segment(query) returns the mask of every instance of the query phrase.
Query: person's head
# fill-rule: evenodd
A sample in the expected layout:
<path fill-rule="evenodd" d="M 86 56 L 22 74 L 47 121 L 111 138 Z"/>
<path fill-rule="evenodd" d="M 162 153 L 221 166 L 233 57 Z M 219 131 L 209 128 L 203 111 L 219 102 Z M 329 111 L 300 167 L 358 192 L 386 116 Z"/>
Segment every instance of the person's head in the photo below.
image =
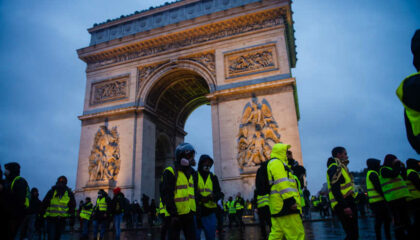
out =
<path fill-rule="evenodd" d="M 106 194 L 104 190 L 102 189 L 101 188 L 98 192 L 98 197 L 101 198 L 106 196 Z"/>
<path fill-rule="evenodd" d="M 231 195 L 228 199 L 228 201 L 232 201 L 233 199 Z"/>
<path fill-rule="evenodd" d="M 138 203 L 137 200 L 134 200 L 134 204 L 137 204 Z"/>
<path fill-rule="evenodd" d="M 16 162 L 11 162 L 4 165 L 5 170 L 4 173 L 6 179 L 11 180 L 9 179 L 15 178 L 15 177 L 20 175 L 20 165 Z"/>
<path fill-rule="evenodd" d="M 374 158 L 370 158 L 366 160 L 366 163 L 369 170 L 379 171 L 380 165 L 380 160 Z"/>
<path fill-rule="evenodd" d="M 339 159 L 343 162 L 348 162 L 348 157 L 346 149 L 343 147 L 339 146 L 332 149 L 332 155 L 334 158 L 338 158 Z"/>
<path fill-rule="evenodd" d="M 241 197 L 241 193 L 239 191 L 236 195 L 236 197 L 239 197 L 237 198 Z"/>
<path fill-rule="evenodd" d="M 411 41 L 411 50 L 413 54 L 413 64 L 417 70 L 418 71 L 420 71 L 420 29 L 417 29 Z"/>
<path fill-rule="evenodd" d="M 287 149 L 286 155 L 288 159 L 293 159 L 293 155 L 292 151 L 288 150 Z"/>
<path fill-rule="evenodd" d="M 121 193 L 121 189 L 118 187 L 114 188 L 113 191 L 114 195 L 116 195 L 120 193 Z"/>
<path fill-rule="evenodd" d="M 65 188 L 67 185 L 67 178 L 65 176 L 61 176 L 59 177 L 58 178 L 56 184 L 57 187 L 60 188 Z"/>
<path fill-rule="evenodd" d="M 87 203 L 91 202 L 91 198 L 90 197 L 86 197 L 85 202 Z"/>
<path fill-rule="evenodd" d="M 188 143 L 181 143 L 176 147 L 175 154 L 175 164 L 185 167 L 191 166 L 195 161 L 194 159 L 195 155 L 195 151 L 192 145 Z"/>
<path fill-rule="evenodd" d="M 408 169 L 412 169 L 418 172 L 419 170 L 420 172 L 420 161 L 415 159 L 409 158 L 411 159 L 407 159 L 406 164 L 406 165 Z"/>
<path fill-rule="evenodd" d="M 38 198 L 39 194 L 39 193 L 38 189 L 34 187 L 34 188 L 31 189 L 31 197 Z"/>
<path fill-rule="evenodd" d="M 214 162 L 212 158 L 208 155 L 204 155 L 206 154 L 202 155 L 201 155 L 199 159 L 198 169 L 199 171 L 210 172 L 210 168 L 212 167 Z"/>
<path fill-rule="evenodd" d="M 395 162 L 398 160 L 396 156 L 392 154 L 387 154 L 384 159 L 384 161 L 383 165 L 389 167 L 393 167 Z"/>
<path fill-rule="evenodd" d="M 306 173 L 306 169 L 302 166 L 299 165 L 293 168 L 294 175 L 295 174 L 298 178 L 302 178 Z"/>

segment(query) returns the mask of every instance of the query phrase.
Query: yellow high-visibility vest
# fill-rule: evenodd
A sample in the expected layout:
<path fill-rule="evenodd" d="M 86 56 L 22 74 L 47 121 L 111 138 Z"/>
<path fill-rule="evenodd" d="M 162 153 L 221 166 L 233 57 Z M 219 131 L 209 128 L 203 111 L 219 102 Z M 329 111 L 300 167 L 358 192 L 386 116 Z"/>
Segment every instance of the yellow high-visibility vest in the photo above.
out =
<path fill-rule="evenodd" d="M 165 218 L 166 217 L 170 216 L 169 212 L 167 211 L 165 206 L 164 206 L 161 198 L 160 197 L 159 212 L 160 214 L 164 214 Z"/>
<path fill-rule="evenodd" d="M 379 194 L 380 193 L 376 191 L 373 184 L 369 178 L 371 174 L 375 174 L 377 175 L 379 180 L 381 178 L 377 172 L 372 170 L 369 170 L 367 173 L 366 180 L 366 184 L 369 201 L 369 203 L 373 203 L 385 200 L 383 196 Z"/>
<path fill-rule="evenodd" d="M 192 175 L 191 175 L 188 180 L 186 176 L 182 171 L 178 171 L 176 182 L 176 185 L 174 194 L 174 199 L 178 214 L 179 215 L 184 215 L 190 213 L 191 211 L 194 212 L 196 211 L 196 208 L 194 192 L 194 184 Z M 173 175 L 175 170 L 171 167 L 169 167 L 164 170 L 169 170 Z"/>
<path fill-rule="evenodd" d="M 198 173 L 198 190 L 201 196 L 206 197 L 213 193 L 213 184 L 211 178 L 211 174 L 209 173 L 205 182 L 200 173 Z M 217 204 L 213 201 L 211 200 L 203 204 L 207 208 L 216 208 L 217 206 Z"/>
<path fill-rule="evenodd" d="M 416 136 L 420 134 L 420 112 L 410 108 L 403 103 L 403 97 L 404 93 L 403 90 L 404 82 L 409 78 L 420 74 L 420 71 L 416 73 L 410 75 L 402 81 L 398 88 L 397 87 L 396 93 L 398 97 L 401 101 L 405 109 L 405 112 L 411 126 L 413 135 Z"/>
<path fill-rule="evenodd" d="M 354 197 L 354 186 L 351 178 L 350 175 L 345 169 L 341 168 L 341 172 L 343 177 L 344 177 L 344 183 L 340 184 L 340 190 L 343 196 L 343 198 L 350 196 L 350 195 Z M 327 172 L 327 181 L 329 194 L 329 198 L 331 203 L 332 210 L 338 203 L 335 199 L 333 194 L 331 190 L 331 187 L 330 180 Z M 338 168 L 338 163 L 333 163 L 328 166 L 328 170 L 329 169 L 333 166 L 337 166 Z"/>
<path fill-rule="evenodd" d="M 30 194 L 29 187 L 28 185 L 26 189 L 25 204 L 24 202 L 25 208 L 28 208 L 29 206 L 30 196 L 31 196 Z M 21 178 L 21 176 L 16 176 L 12 182 L 11 187 L 11 191 L 13 191 L 15 181 Z"/>
<path fill-rule="evenodd" d="M 90 201 L 87 205 L 83 205 L 81 210 L 80 217 L 83 219 L 90 220 L 93 210 L 93 207 L 89 208 L 91 209 L 87 209 L 84 207 L 91 206 L 93 205 Z"/>
<path fill-rule="evenodd" d="M 107 207 L 106 197 L 101 197 L 103 198 L 98 198 L 96 203 L 96 207 L 99 208 L 99 211 L 104 212 L 108 211 L 107 210 L 108 205 Z"/>
<path fill-rule="evenodd" d="M 305 207 L 306 206 L 304 198 L 303 193 L 301 186 L 301 184 L 297 176 L 295 175 L 293 175 L 294 178 L 296 182 L 300 197 L 300 201 L 299 200 L 298 204 L 300 203 L 301 208 L 302 207 Z"/>
<path fill-rule="evenodd" d="M 298 204 L 300 201 L 300 197 L 296 182 L 293 176 L 295 176 L 289 171 L 285 169 L 288 169 L 284 162 L 279 159 L 274 158 L 269 162 L 267 167 L 268 179 L 270 183 L 271 187 L 270 191 L 269 200 L 270 213 L 273 215 L 279 213 L 282 209 L 284 204 L 283 199 L 291 198 L 292 196 Z M 298 210 L 301 211 L 301 207 L 299 203 L 298 206 Z"/>
<path fill-rule="evenodd" d="M 381 185 L 385 198 L 386 201 L 391 201 L 403 198 L 410 197 L 410 194 L 406 184 L 400 174 L 394 178 L 383 178 L 380 173 L 380 179 Z M 392 168 L 387 166 L 383 166 L 382 168 L 386 168 L 387 169 L 392 170 Z"/>
<path fill-rule="evenodd" d="M 68 204 L 70 200 L 70 198 L 67 191 L 66 190 L 64 194 L 60 199 L 57 195 L 57 191 L 55 189 L 52 199 L 50 200 L 50 204 L 45 213 L 44 217 L 66 217 L 70 216 Z"/>
<path fill-rule="evenodd" d="M 232 201 L 228 201 L 227 203 L 228 211 L 229 214 L 236 214 L 236 211 L 235 202 L 233 199 Z"/>
<path fill-rule="evenodd" d="M 407 201 L 411 201 L 420 198 L 420 192 L 414 185 L 411 181 L 407 179 L 406 182 L 408 189 L 410 192 L 410 197 L 407 198 Z M 407 177 L 411 174 L 417 174 L 415 175 L 419 176 L 419 173 L 412 169 L 408 169 L 407 172 Z"/>

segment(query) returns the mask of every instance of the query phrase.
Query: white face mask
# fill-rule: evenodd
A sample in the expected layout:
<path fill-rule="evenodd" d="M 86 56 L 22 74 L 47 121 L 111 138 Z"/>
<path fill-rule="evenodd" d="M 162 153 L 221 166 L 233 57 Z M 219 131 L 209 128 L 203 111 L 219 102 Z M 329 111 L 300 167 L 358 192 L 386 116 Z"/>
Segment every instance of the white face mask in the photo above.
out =
<path fill-rule="evenodd" d="M 180 162 L 181 167 L 182 166 L 186 166 L 185 167 L 190 165 L 190 161 L 188 159 L 184 158 L 182 158 Z"/>

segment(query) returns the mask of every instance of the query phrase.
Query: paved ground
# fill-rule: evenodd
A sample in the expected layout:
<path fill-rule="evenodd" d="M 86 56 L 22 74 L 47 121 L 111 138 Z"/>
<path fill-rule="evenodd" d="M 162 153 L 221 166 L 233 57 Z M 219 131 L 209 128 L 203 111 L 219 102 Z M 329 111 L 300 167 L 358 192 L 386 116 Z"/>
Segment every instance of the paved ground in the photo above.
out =
<path fill-rule="evenodd" d="M 330 219 L 320 219 L 315 215 L 316 219 L 311 221 L 305 221 L 304 224 L 306 235 L 306 239 L 310 240 L 329 239 L 344 239 L 344 233 L 338 220 Z M 218 237 L 217 239 L 233 240 L 246 239 L 256 239 L 254 240 L 262 239 L 260 236 L 260 231 L 259 227 L 248 220 L 248 224 L 243 232 L 242 232 L 237 228 L 228 229 L 226 226 L 224 236 L 223 238 Z M 123 231 L 121 239 L 123 240 L 128 239 L 160 239 L 160 227 L 155 227 L 150 230 L 144 229 L 140 229 L 136 231 L 132 230 Z M 375 239 L 374 226 L 374 219 L 370 217 L 359 219 L 359 229 L 360 239 Z M 64 240 L 68 240 L 79 239 L 80 234 L 76 232 L 74 233 L 67 233 L 61 238 Z M 105 239 L 113 239 L 113 233 L 108 232 Z M 203 235 L 201 239 L 205 239 Z"/>

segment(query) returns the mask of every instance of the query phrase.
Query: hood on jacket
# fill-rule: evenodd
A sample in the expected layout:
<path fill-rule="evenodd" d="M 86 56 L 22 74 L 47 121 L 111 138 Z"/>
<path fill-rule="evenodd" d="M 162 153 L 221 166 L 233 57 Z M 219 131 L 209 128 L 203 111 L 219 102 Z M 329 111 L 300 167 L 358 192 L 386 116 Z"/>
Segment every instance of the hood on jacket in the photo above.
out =
<path fill-rule="evenodd" d="M 383 165 L 389 167 L 393 167 L 393 161 L 398 158 L 394 155 L 392 154 L 387 154 L 384 159 L 384 161 Z"/>
<path fill-rule="evenodd" d="M 406 165 L 408 169 L 412 169 L 416 171 L 420 171 L 420 164 L 419 166 L 420 161 L 415 159 L 409 158 L 411 159 L 409 159 L 406 161 Z"/>
<path fill-rule="evenodd" d="M 287 154 L 286 156 L 287 151 L 291 146 L 287 144 L 279 143 L 278 143 L 273 146 L 270 157 L 278 159 L 282 161 L 286 164 L 287 164 Z"/>
<path fill-rule="evenodd" d="M 8 176 L 7 175 L 7 179 L 12 180 L 17 176 L 21 175 L 20 174 L 20 165 L 16 162 L 11 162 L 4 165 L 5 169 L 6 169 L 10 172 Z"/>
<path fill-rule="evenodd" d="M 210 168 L 212 165 L 213 167 L 214 161 L 209 155 L 203 154 L 205 155 L 201 155 L 199 159 L 198 165 L 198 169 L 196 170 L 200 171 L 204 170 L 203 169 L 204 162 L 207 160 L 210 160 L 211 164 Z"/>
<path fill-rule="evenodd" d="M 377 159 L 372 158 L 368 158 L 366 162 L 368 169 L 369 170 L 379 171 L 380 167 L 380 163 L 381 161 Z"/>

